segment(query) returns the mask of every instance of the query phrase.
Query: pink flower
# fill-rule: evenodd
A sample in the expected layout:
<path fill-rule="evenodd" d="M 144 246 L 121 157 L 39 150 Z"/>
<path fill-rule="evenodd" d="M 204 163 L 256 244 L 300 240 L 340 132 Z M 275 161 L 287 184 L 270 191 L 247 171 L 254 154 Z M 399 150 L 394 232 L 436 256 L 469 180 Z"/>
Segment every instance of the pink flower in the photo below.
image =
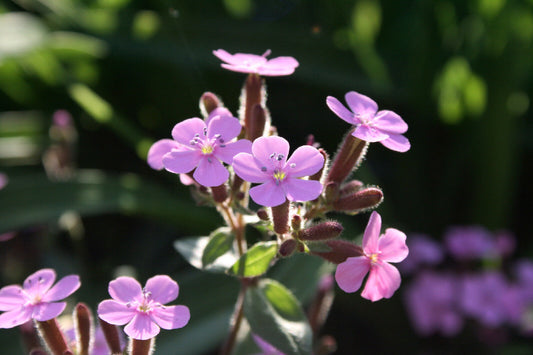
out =
<path fill-rule="evenodd" d="M 251 151 L 251 142 L 247 140 L 234 140 L 239 134 L 242 128 L 237 118 L 226 115 L 211 115 L 204 121 L 198 118 L 191 118 L 179 123 L 173 128 L 172 133 L 174 140 L 166 139 L 154 143 L 148 154 L 148 164 L 155 169 L 159 169 L 163 167 L 168 171 L 179 174 L 187 173 L 195 169 L 193 176 L 198 183 L 206 187 L 218 186 L 226 182 L 229 177 L 229 173 L 222 163 L 231 164 L 234 156 L 238 153 Z"/>
<path fill-rule="evenodd" d="M 351 111 L 346 108 L 339 100 L 331 96 L 327 96 L 327 105 L 335 114 L 345 121 L 355 126 L 355 129 L 352 134 L 355 137 L 368 142 L 379 142 L 389 149 L 400 152 L 407 152 L 410 148 L 410 144 L 408 139 L 402 135 L 407 131 L 408 127 L 401 117 L 392 111 L 384 110 L 378 112 L 378 107 L 375 101 L 364 95 L 352 91 L 345 94 L 345 99 Z"/>
<path fill-rule="evenodd" d="M 213 51 L 214 55 L 226 63 L 221 64 L 222 67 L 232 71 L 246 73 L 253 73 L 265 76 L 280 76 L 289 75 L 293 73 L 295 69 L 299 64 L 297 60 L 292 57 L 279 57 L 267 60 L 266 56 L 270 55 L 270 50 L 267 50 L 262 56 L 251 54 L 237 53 L 233 55 L 222 49 Z"/>
<path fill-rule="evenodd" d="M 240 153 L 235 156 L 232 164 L 235 172 L 238 176 L 247 181 L 261 184 L 250 189 L 250 197 L 258 204 L 269 207 L 280 205 L 288 199 L 292 201 L 308 201 L 317 198 L 323 189 L 319 181 L 299 179 L 314 174 L 324 166 L 324 159 L 317 149 L 308 145 L 302 146 L 295 150 L 291 157 L 287 160 L 289 149 L 289 143 L 283 138 L 276 136 L 260 137 L 253 142 L 252 149 L 252 154 L 246 153 Z"/>
<path fill-rule="evenodd" d="M 15 285 L 6 286 L 0 289 L 0 311 L 7 311 L 0 315 L 0 328 L 12 328 L 20 325 L 32 319 L 39 321 L 46 321 L 56 317 L 63 312 L 66 306 L 66 302 L 56 302 L 67 297 L 77 290 L 81 284 L 78 275 L 70 275 L 63 278 L 53 287 L 52 286 L 56 278 L 56 274 L 54 270 L 50 269 L 42 269 L 27 277 L 22 287 Z"/>
<path fill-rule="evenodd" d="M 178 297 L 179 289 L 178 284 L 167 275 L 159 275 L 149 278 L 144 289 L 135 279 L 128 277 L 120 277 L 110 282 L 108 290 L 113 300 L 103 300 L 98 307 L 98 314 L 100 318 L 108 323 L 116 325 L 126 325 L 124 332 L 133 339 L 144 340 L 155 337 L 160 331 L 160 327 L 167 330 L 181 328 L 187 324 L 190 318 L 190 312 L 188 307 L 182 305 L 174 306 L 164 306 L 164 304 L 173 301 Z"/>
<path fill-rule="evenodd" d="M 256 355 L 285 355 L 285 354 L 276 349 L 276 348 L 264 340 L 260 337 L 254 334 L 252 334 L 253 339 L 254 341 L 260 349 L 262 351 L 259 353 L 254 354 Z"/>
<path fill-rule="evenodd" d="M 387 262 L 400 262 L 406 258 L 408 254 L 408 248 L 405 242 L 407 236 L 402 232 L 393 228 L 386 229 L 385 234 L 380 236 L 381 222 L 381 217 L 375 210 L 371 215 L 363 237 L 363 256 L 347 258 L 343 263 L 339 264 L 336 270 L 335 278 L 340 288 L 346 292 L 354 292 L 359 289 L 366 274 L 370 272 L 366 284 L 361 296 L 374 302 L 383 298 L 390 298 L 399 287 L 401 282 L 400 274 L 396 268 Z"/>

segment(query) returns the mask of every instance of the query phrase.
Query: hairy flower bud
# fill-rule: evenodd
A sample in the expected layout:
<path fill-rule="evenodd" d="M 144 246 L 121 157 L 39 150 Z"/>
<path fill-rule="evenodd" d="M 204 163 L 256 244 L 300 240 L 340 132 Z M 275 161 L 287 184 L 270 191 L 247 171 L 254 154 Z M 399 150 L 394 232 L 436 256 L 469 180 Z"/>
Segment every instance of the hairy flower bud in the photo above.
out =
<path fill-rule="evenodd" d="M 215 186 L 211 187 L 211 191 L 213 196 L 214 201 L 220 203 L 224 201 L 225 201 L 228 196 L 226 186 L 225 184 L 221 184 L 223 185 Z"/>
<path fill-rule="evenodd" d="M 280 246 L 278 252 L 282 257 L 287 257 L 293 254 L 296 249 L 298 245 L 298 242 L 294 239 L 291 238 L 284 241 Z"/>
<path fill-rule="evenodd" d="M 339 184 L 336 182 L 328 182 L 325 186 L 325 194 L 324 192 L 326 203 L 330 204 L 337 200 L 339 196 Z"/>
<path fill-rule="evenodd" d="M 222 103 L 220 99 L 214 94 L 210 92 L 206 92 L 201 96 L 200 101 L 200 109 L 204 117 L 207 117 L 211 112 L 217 108 L 222 106 Z"/>
<path fill-rule="evenodd" d="M 271 207 L 273 220 L 274 230 L 277 234 L 285 234 L 289 232 L 289 227 L 288 223 L 289 217 L 289 209 L 290 203 L 287 199 L 285 202 L 277 206 Z"/>
<path fill-rule="evenodd" d="M 326 179 L 327 183 L 333 181 L 341 184 L 359 164 L 364 156 L 368 147 L 368 143 L 352 136 L 353 129 L 348 132 L 335 155 L 334 160 L 331 166 Z"/>
<path fill-rule="evenodd" d="M 270 219 L 268 213 L 265 209 L 262 208 L 257 211 L 257 215 L 260 219 L 264 221 L 268 221 Z"/>
<path fill-rule="evenodd" d="M 263 107 L 265 103 L 266 94 L 263 81 L 259 75 L 255 74 L 249 74 L 245 82 L 241 95 L 241 106 L 239 112 L 241 119 L 241 123 L 245 129 L 245 138 L 250 140 L 251 132 L 251 128 L 252 110 L 254 105 L 258 104 Z"/>
<path fill-rule="evenodd" d="M 333 204 L 334 210 L 350 213 L 357 213 L 363 210 L 375 207 L 381 203 L 383 199 L 383 192 L 378 188 L 371 187 L 356 192 L 339 198 Z"/>
<path fill-rule="evenodd" d="M 299 239 L 312 241 L 332 239 L 338 237 L 344 229 L 341 224 L 337 222 L 333 221 L 326 221 L 310 227 L 303 230 L 298 234 Z"/>
<path fill-rule="evenodd" d="M 120 342 L 120 338 L 117 326 L 110 324 L 99 318 L 99 323 L 105 338 L 110 351 L 113 354 L 122 354 L 122 348 Z"/>
<path fill-rule="evenodd" d="M 302 219 L 300 215 L 294 214 L 291 220 L 291 226 L 293 231 L 298 231 L 301 229 Z"/>
<path fill-rule="evenodd" d="M 253 141 L 257 138 L 263 136 L 267 120 L 267 116 L 268 114 L 264 108 L 258 102 L 252 106 L 250 119 L 249 126 L 247 129 L 248 134 L 247 138 L 251 141 Z"/>
<path fill-rule="evenodd" d="M 326 241 L 316 242 L 307 244 L 310 250 L 310 254 L 316 255 L 336 264 L 339 264 L 343 262 L 349 257 L 355 257 L 363 255 L 363 251 L 361 247 L 352 243 L 348 241 L 342 240 L 328 240 Z"/>
<path fill-rule="evenodd" d="M 363 183 L 361 181 L 357 180 L 352 180 L 342 185 L 340 189 L 340 195 L 343 196 L 354 193 L 358 191 L 363 187 Z"/>
<path fill-rule="evenodd" d="M 78 303 L 75 308 L 74 315 L 75 327 L 77 335 L 76 337 L 77 341 L 77 355 L 89 355 L 89 351 L 91 339 L 91 334 L 95 334 L 94 333 L 92 318 L 92 313 L 86 305 L 82 303 Z"/>
<path fill-rule="evenodd" d="M 326 165 L 327 166 L 328 165 L 329 157 L 327 153 L 324 149 L 320 148 L 318 150 L 321 155 L 323 156 L 324 160 L 324 166 L 316 173 L 310 176 L 309 175 L 309 180 L 313 180 L 320 181 L 324 173 Z"/>

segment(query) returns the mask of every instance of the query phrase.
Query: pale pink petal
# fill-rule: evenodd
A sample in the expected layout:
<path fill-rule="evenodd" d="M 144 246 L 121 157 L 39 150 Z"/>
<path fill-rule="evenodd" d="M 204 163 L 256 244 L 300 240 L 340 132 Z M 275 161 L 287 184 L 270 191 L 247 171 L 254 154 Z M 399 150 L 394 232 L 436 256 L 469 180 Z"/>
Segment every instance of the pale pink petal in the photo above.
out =
<path fill-rule="evenodd" d="M 334 97 L 330 96 L 328 96 L 326 102 L 328 107 L 338 116 L 345 121 L 350 124 L 355 125 L 360 123 L 360 120 L 355 117 L 353 113 L 346 108 L 339 100 Z"/>
<path fill-rule="evenodd" d="M 134 339 L 140 340 L 144 340 L 153 338 L 160 332 L 160 328 L 152 320 L 147 314 L 143 313 L 137 313 L 129 324 L 124 328 L 124 332 L 130 337 Z"/>
<path fill-rule="evenodd" d="M 255 140 L 252 145 L 252 153 L 256 159 L 260 161 L 260 163 L 270 169 L 272 165 L 275 160 L 270 158 L 273 153 L 276 157 L 280 155 L 284 157 L 281 161 L 282 165 L 286 160 L 288 156 L 289 150 L 289 142 L 285 139 L 281 137 L 277 136 L 270 136 L 268 137 L 260 137 Z"/>
<path fill-rule="evenodd" d="M 176 306 L 169 306 L 164 308 L 160 308 L 154 311 L 151 315 L 152 319 L 162 328 L 168 330 L 182 328 L 189 322 L 190 318 L 190 312 L 188 307 L 181 305 Z"/>
<path fill-rule="evenodd" d="M 390 298 L 399 287 L 401 282 L 400 272 L 393 266 L 385 262 L 381 262 L 372 265 L 366 284 L 361 296 L 374 302 L 383 298 Z"/>
<path fill-rule="evenodd" d="M 252 143 L 248 140 L 242 139 L 235 142 L 226 143 L 224 147 L 220 145 L 215 146 L 213 154 L 214 155 L 225 163 L 230 165 L 233 163 L 233 159 L 237 154 L 242 153 L 251 153 Z"/>
<path fill-rule="evenodd" d="M 21 325 L 25 323 L 31 319 L 32 311 L 31 307 L 26 307 L 22 308 L 13 310 L 0 314 L 0 329 L 3 328 L 7 329 L 8 328 L 12 328 Z"/>
<path fill-rule="evenodd" d="M 292 74 L 299 65 L 298 61 L 295 58 L 286 56 L 278 57 L 269 60 L 258 68 L 258 75 L 271 76 L 277 76 L 288 75 Z"/>
<path fill-rule="evenodd" d="M 25 279 L 23 286 L 24 290 L 28 293 L 32 295 L 43 295 L 51 287 L 54 282 L 56 277 L 56 272 L 52 269 L 42 269 L 32 274 Z"/>
<path fill-rule="evenodd" d="M 229 176 L 229 172 L 217 158 L 213 156 L 205 156 L 199 161 L 198 166 L 193 175 L 194 179 L 200 184 L 207 187 L 219 186 L 228 180 Z"/>
<path fill-rule="evenodd" d="M 286 201 L 286 197 L 284 192 L 281 186 L 275 184 L 274 181 L 269 181 L 254 187 L 250 189 L 249 193 L 254 202 L 260 205 L 268 207 L 272 207 L 280 205 Z"/>
<path fill-rule="evenodd" d="M 211 111 L 205 121 L 206 126 L 209 126 L 210 121 L 215 117 L 219 116 L 222 117 L 233 117 L 232 113 L 226 108 L 224 107 L 218 107 Z"/>
<path fill-rule="evenodd" d="M 10 286 L 6 286 L 0 289 L 0 311 L 9 311 L 19 307 L 23 305 L 26 301 L 22 294 L 22 288 L 17 285 L 12 285 Z"/>
<path fill-rule="evenodd" d="M 232 165 L 235 172 L 240 178 L 246 181 L 254 183 L 262 183 L 268 181 L 270 181 L 272 177 L 268 170 L 262 171 L 258 165 L 262 164 L 256 160 L 251 154 L 243 153 L 238 153 L 233 159 Z"/>
<path fill-rule="evenodd" d="M 194 179 L 187 174 L 179 174 L 179 177 L 180 181 L 182 184 L 187 186 L 195 184 L 195 183 Z"/>
<path fill-rule="evenodd" d="M 221 66 L 222 67 L 228 70 L 235 71 L 233 72 L 248 73 L 255 73 L 257 72 L 257 68 L 251 66 L 238 64 L 234 65 L 222 63 Z"/>
<path fill-rule="evenodd" d="M 233 58 L 233 55 L 222 49 L 218 49 L 213 51 L 213 54 L 220 59 L 225 62 L 231 62 Z"/>
<path fill-rule="evenodd" d="M 147 280 L 145 287 L 146 291 L 150 292 L 150 298 L 156 302 L 163 304 L 165 304 L 174 300 L 178 297 L 179 287 L 177 283 L 168 276 L 164 275 L 157 275 Z"/>
<path fill-rule="evenodd" d="M 135 279 L 130 277 L 122 276 L 114 280 L 109 283 L 108 291 L 113 299 L 121 302 L 126 303 L 130 302 L 137 298 L 142 296 L 142 287 Z"/>
<path fill-rule="evenodd" d="M 207 128 L 205 123 L 202 119 L 198 118 L 191 118 L 183 121 L 175 125 L 172 131 L 172 136 L 174 140 L 186 146 L 190 146 L 190 142 L 195 136 L 197 133 L 200 137 L 204 137 L 204 129 Z"/>
<path fill-rule="evenodd" d="M 212 139 L 214 135 L 219 134 L 221 139 L 224 140 L 221 142 L 229 142 L 240 134 L 242 127 L 238 119 L 234 117 L 223 116 L 219 116 L 211 119 L 209 124 L 207 128 L 207 137 Z"/>
<path fill-rule="evenodd" d="M 365 125 L 358 125 L 352 134 L 353 136 L 362 140 L 370 143 L 375 142 L 382 141 L 390 137 L 389 135 L 383 132 L 382 132 L 375 128 Z"/>
<path fill-rule="evenodd" d="M 202 157 L 202 153 L 198 150 L 190 150 L 174 150 L 164 155 L 162 161 L 164 166 L 166 170 L 178 174 L 187 173 L 193 170 L 199 163 Z"/>
<path fill-rule="evenodd" d="M 383 110 L 378 112 L 373 121 L 373 125 L 380 130 L 390 134 L 400 134 L 404 133 L 408 130 L 408 126 L 400 116 L 394 112 L 387 110 Z"/>
<path fill-rule="evenodd" d="M 61 300 L 67 297 L 77 290 L 81 285 L 80 279 L 78 275 L 70 275 L 64 277 L 60 280 L 43 296 L 42 301 L 45 302 L 52 302 L 56 301 Z"/>
<path fill-rule="evenodd" d="M 56 303 L 40 303 L 32 307 L 32 318 L 38 321 L 44 321 L 49 320 L 58 316 L 62 313 L 66 306 L 66 302 L 58 302 Z"/>
<path fill-rule="evenodd" d="M 179 143 L 171 139 L 163 139 L 154 143 L 150 148 L 147 157 L 147 161 L 149 165 L 152 169 L 159 170 L 163 169 L 164 167 L 162 160 L 164 155 L 171 151 L 173 149 L 177 149 L 180 147 Z"/>
<path fill-rule="evenodd" d="M 319 181 L 311 180 L 306 180 L 298 179 L 288 178 L 282 182 L 283 187 L 286 193 L 287 198 L 291 201 L 299 202 L 303 202 L 313 200 L 319 196 L 322 191 L 322 185 Z"/>
<path fill-rule="evenodd" d="M 370 217 L 367 225 L 365 229 L 363 238 L 362 245 L 364 252 L 368 255 L 380 252 L 379 251 L 378 246 L 378 239 L 380 235 L 381 225 L 382 224 L 381 217 L 376 211 L 373 211 Z"/>
<path fill-rule="evenodd" d="M 350 293 L 357 291 L 360 287 L 363 281 L 364 277 L 370 269 L 370 260 L 365 256 L 361 256 L 357 257 L 349 257 L 343 262 L 338 265 L 335 274 L 335 278 L 340 288 L 344 291 Z"/>
<path fill-rule="evenodd" d="M 99 303 L 97 311 L 99 317 L 103 320 L 110 324 L 117 325 L 123 325 L 131 321 L 137 312 L 135 307 L 129 307 L 125 304 L 112 300 L 105 300 Z"/>
<path fill-rule="evenodd" d="M 388 228 L 378 241 L 378 248 L 380 252 L 379 259 L 386 262 L 401 262 L 408 256 L 409 250 L 406 244 L 406 235 L 402 232 L 396 229 L 392 228 Z"/>
<path fill-rule="evenodd" d="M 289 176 L 294 177 L 302 177 L 311 175 L 319 171 L 324 165 L 324 158 L 317 149 L 309 145 L 305 145 L 300 147 L 295 150 L 286 164 L 286 170 Z"/>
<path fill-rule="evenodd" d="M 369 115 L 373 116 L 376 114 L 378 107 L 375 101 L 368 97 L 364 95 L 358 93 L 354 91 L 350 91 L 345 95 L 345 99 L 348 105 L 353 112 L 353 113 L 361 115 Z"/>
<path fill-rule="evenodd" d="M 402 135 L 390 135 L 387 139 L 380 141 L 381 144 L 390 149 L 399 152 L 405 152 L 409 150 L 411 146 L 410 147 L 410 143 L 408 139 Z"/>

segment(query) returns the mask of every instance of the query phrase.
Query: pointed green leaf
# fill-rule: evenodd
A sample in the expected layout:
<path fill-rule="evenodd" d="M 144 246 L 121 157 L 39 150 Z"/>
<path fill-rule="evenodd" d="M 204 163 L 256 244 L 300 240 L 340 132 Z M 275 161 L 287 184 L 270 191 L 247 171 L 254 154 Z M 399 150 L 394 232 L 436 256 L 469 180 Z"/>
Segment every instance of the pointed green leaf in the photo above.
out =
<path fill-rule="evenodd" d="M 218 258 L 233 249 L 234 236 L 227 227 L 223 227 L 217 229 L 210 235 L 209 240 L 203 252 L 202 259 L 202 263 L 204 269 L 214 262 Z"/>
<path fill-rule="evenodd" d="M 256 244 L 243 255 L 239 259 L 228 271 L 229 274 L 236 275 L 243 277 L 254 277 L 259 276 L 265 273 L 270 265 L 270 263 L 277 253 L 277 243 L 273 240 L 268 242 L 260 242 Z"/>
<path fill-rule="evenodd" d="M 252 333 L 256 334 L 285 354 L 290 355 L 310 354 L 312 343 L 312 332 L 305 315 L 298 301 L 290 291 L 277 281 L 269 279 L 262 279 L 257 287 L 248 289 L 245 299 L 244 308 L 244 314 L 250 326 Z"/>

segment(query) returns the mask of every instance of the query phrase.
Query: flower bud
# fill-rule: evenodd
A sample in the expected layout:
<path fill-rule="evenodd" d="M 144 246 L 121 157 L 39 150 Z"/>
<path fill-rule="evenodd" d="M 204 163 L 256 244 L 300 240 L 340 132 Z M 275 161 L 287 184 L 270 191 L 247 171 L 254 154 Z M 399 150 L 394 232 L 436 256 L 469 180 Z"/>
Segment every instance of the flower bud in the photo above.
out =
<path fill-rule="evenodd" d="M 332 239 L 339 236 L 343 230 L 342 224 L 334 221 L 326 221 L 328 222 L 323 222 L 305 229 L 301 231 L 298 235 L 299 239 L 312 241 Z"/>
<path fill-rule="evenodd" d="M 99 322 L 111 354 L 122 354 L 122 348 L 120 344 L 120 339 L 117 326 L 108 323 L 99 318 Z"/>
<path fill-rule="evenodd" d="M 355 257 L 363 255 L 363 251 L 361 247 L 352 243 L 348 241 L 342 240 L 329 240 L 325 241 L 311 243 L 307 243 L 311 254 L 316 255 L 336 264 L 339 264 L 343 262 L 349 257 Z"/>
<path fill-rule="evenodd" d="M 75 308 L 74 314 L 73 318 L 74 318 L 76 332 L 77 334 L 77 355 L 89 355 L 89 351 L 91 336 L 94 332 L 92 328 L 92 315 L 90 309 L 86 305 L 82 303 L 78 303 Z"/>
<path fill-rule="evenodd" d="M 325 170 L 325 167 L 328 165 L 329 157 L 325 150 L 321 148 L 318 149 L 318 150 L 320 154 L 324 157 L 324 164 L 322 168 L 316 173 L 310 176 L 309 175 L 309 180 L 313 180 L 320 181 Z"/>
<path fill-rule="evenodd" d="M 264 107 L 266 94 L 263 81 L 259 75 L 255 74 L 249 74 L 245 82 L 241 95 L 241 107 L 239 111 L 241 117 L 241 121 L 245 129 L 245 138 L 250 139 L 251 130 L 250 132 L 251 125 L 252 113 L 253 106 L 257 104 Z"/>
<path fill-rule="evenodd" d="M 268 221 L 270 219 L 268 213 L 265 209 L 262 208 L 257 211 L 257 215 L 260 219 L 264 221 Z"/>
<path fill-rule="evenodd" d="M 325 192 L 324 192 L 326 203 L 330 204 L 337 200 L 339 196 L 339 184 L 336 182 L 328 182 L 325 186 Z"/>
<path fill-rule="evenodd" d="M 375 207 L 381 203 L 383 199 L 383 195 L 382 191 L 378 188 L 367 188 L 351 194 L 341 197 L 334 202 L 333 206 L 336 211 L 340 211 L 348 213 L 357 213 L 363 210 Z"/>
<path fill-rule="evenodd" d="M 54 318 L 46 321 L 38 321 L 36 322 L 39 333 L 45 344 L 52 354 L 57 355 L 63 355 L 65 352 L 70 350 L 68 347 L 66 340 L 63 334 L 59 328 L 57 320 Z"/>
<path fill-rule="evenodd" d="M 204 117 L 208 117 L 208 116 L 212 111 L 218 107 L 219 107 L 223 106 L 221 100 L 214 94 L 210 92 L 206 92 L 201 96 L 200 101 L 200 109 Z"/>
<path fill-rule="evenodd" d="M 334 160 L 331 166 L 326 179 L 327 182 L 333 181 L 335 182 L 342 183 L 359 164 L 366 152 L 368 145 L 368 143 L 357 138 L 351 135 L 353 129 L 348 132 L 341 144 L 339 149 L 335 155 Z"/>
<path fill-rule="evenodd" d="M 342 196 L 354 193 L 358 191 L 363 187 L 363 183 L 361 181 L 357 180 L 352 180 L 342 185 L 340 189 L 340 195 Z"/>
<path fill-rule="evenodd" d="M 284 241 L 280 246 L 278 252 L 282 257 L 287 257 L 293 254 L 297 247 L 298 243 L 296 240 L 291 238 Z"/>
<path fill-rule="evenodd" d="M 225 201 L 228 196 L 226 186 L 227 185 L 223 184 L 222 185 L 211 187 L 211 191 L 213 196 L 214 201 L 218 203 Z"/>
<path fill-rule="evenodd" d="M 267 116 L 268 114 L 264 108 L 259 104 L 257 103 L 253 105 L 249 124 L 249 128 L 247 128 L 247 133 L 248 131 L 247 138 L 251 141 L 253 141 L 257 138 L 263 136 L 267 120 Z"/>
<path fill-rule="evenodd" d="M 290 203 L 287 199 L 285 202 L 277 206 L 271 207 L 273 220 L 274 230 L 276 233 L 281 235 L 289 232 L 289 227 L 288 223 L 289 217 L 289 209 Z"/>

